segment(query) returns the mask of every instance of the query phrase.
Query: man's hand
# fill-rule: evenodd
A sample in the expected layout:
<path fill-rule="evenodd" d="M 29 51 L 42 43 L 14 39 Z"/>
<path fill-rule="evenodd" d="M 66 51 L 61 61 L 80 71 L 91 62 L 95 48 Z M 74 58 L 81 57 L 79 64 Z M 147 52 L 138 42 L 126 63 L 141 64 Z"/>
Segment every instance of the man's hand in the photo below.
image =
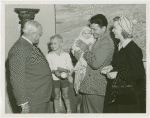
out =
<path fill-rule="evenodd" d="M 29 113 L 30 109 L 30 107 L 28 103 L 27 104 L 21 105 L 22 109 L 22 113 L 21 111 L 22 114 L 27 113 Z"/>
<path fill-rule="evenodd" d="M 77 48 L 78 47 L 84 52 L 87 50 L 89 50 L 89 45 L 85 44 L 82 40 L 78 40 L 76 43 Z"/>
<path fill-rule="evenodd" d="M 79 51 L 75 51 L 74 54 L 77 60 L 79 60 L 81 56 L 82 52 L 81 50 L 77 50 Z"/>

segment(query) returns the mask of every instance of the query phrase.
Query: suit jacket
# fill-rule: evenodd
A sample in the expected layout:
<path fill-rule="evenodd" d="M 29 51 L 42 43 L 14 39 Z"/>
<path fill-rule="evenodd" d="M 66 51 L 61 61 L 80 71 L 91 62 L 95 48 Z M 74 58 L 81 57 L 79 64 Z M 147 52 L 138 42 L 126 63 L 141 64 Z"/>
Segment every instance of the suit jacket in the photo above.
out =
<path fill-rule="evenodd" d="M 80 92 L 87 94 L 93 94 L 105 96 L 106 87 L 107 83 L 106 78 L 105 76 L 101 74 L 101 69 L 106 66 L 111 64 L 109 63 L 111 62 L 114 50 L 114 44 L 112 40 L 108 34 L 106 32 L 100 39 L 96 41 L 91 50 L 84 53 L 84 58 L 86 61 L 88 65 L 87 64 L 86 74 L 84 79 L 82 83 L 81 84 Z"/>
<path fill-rule="evenodd" d="M 13 46 L 9 52 L 8 56 L 9 60 L 10 74 L 10 80 L 13 88 L 13 92 L 18 104 L 19 105 L 26 102 L 29 102 L 30 105 L 35 105 L 49 101 L 51 96 L 52 88 L 52 78 L 51 71 L 49 67 L 48 63 L 45 57 L 41 51 L 26 40 L 21 37 Z"/>

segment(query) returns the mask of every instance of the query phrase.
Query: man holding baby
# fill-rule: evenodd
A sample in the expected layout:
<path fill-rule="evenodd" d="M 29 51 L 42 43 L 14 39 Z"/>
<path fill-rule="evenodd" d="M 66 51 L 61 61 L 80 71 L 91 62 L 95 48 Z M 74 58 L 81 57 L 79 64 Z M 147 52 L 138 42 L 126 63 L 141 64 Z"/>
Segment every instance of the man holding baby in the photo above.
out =
<path fill-rule="evenodd" d="M 107 24 L 108 24 L 107 20 L 105 16 L 101 14 L 98 14 L 94 16 L 88 21 L 90 21 L 90 25 L 91 31 L 93 35 L 96 40 L 91 49 L 92 50 L 89 50 L 89 46 L 81 40 L 78 40 L 77 42 L 77 46 L 85 53 L 83 54 L 82 54 L 84 59 L 87 63 L 86 74 L 80 86 L 80 88 L 79 92 L 82 96 L 82 102 L 81 109 L 83 113 L 103 113 L 104 102 L 106 89 L 107 83 L 106 77 L 105 76 L 101 74 L 101 69 L 106 66 L 110 64 L 113 55 L 114 49 L 113 41 L 112 40 L 107 32 Z M 81 55 L 81 54 L 78 50 L 75 55 Z"/>

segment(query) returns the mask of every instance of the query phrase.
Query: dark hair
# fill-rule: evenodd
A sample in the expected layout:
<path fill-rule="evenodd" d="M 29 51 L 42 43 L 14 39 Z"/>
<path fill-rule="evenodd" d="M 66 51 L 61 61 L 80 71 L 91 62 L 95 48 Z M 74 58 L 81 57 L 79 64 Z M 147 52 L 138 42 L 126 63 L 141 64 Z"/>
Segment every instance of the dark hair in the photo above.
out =
<path fill-rule="evenodd" d="M 107 29 L 108 22 L 105 16 L 101 14 L 98 14 L 94 16 L 88 21 L 92 24 L 95 23 L 93 24 L 98 24 L 100 27 L 101 29 L 104 25 Z"/>
<path fill-rule="evenodd" d="M 124 38 L 125 39 L 129 38 L 133 38 L 133 35 L 126 32 L 127 31 L 122 30 L 121 34 Z M 120 17 L 118 16 L 117 16 L 113 19 L 114 23 L 115 21 L 119 21 Z"/>

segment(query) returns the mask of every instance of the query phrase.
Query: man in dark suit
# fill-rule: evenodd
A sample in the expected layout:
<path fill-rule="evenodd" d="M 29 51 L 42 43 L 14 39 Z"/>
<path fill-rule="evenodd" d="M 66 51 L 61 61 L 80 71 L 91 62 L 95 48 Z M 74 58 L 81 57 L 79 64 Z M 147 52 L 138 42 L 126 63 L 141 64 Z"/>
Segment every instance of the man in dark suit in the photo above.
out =
<path fill-rule="evenodd" d="M 8 58 L 9 58 L 10 75 L 10 79 L 12 86 L 14 95 L 16 99 L 18 107 L 20 105 L 22 109 L 22 113 L 46 113 L 50 112 L 49 106 L 50 107 L 49 103 L 52 91 L 52 77 L 48 62 L 47 61 L 44 55 L 37 46 L 33 45 L 39 43 L 39 38 L 41 37 L 42 33 L 42 28 L 41 24 L 36 21 L 32 20 L 26 23 L 23 30 L 24 34 L 21 36 L 19 40 L 17 40 L 15 44 L 14 44 L 9 52 Z"/>
<path fill-rule="evenodd" d="M 97 39 L 91 50 L 92 51 L 89 51 L 88 46 L 83 42 L 81 40 L 76 43 L 78 43 L 78 47 L 84 52 L 84 55 L 83 56 L 88 65 L 87 68 L 85 77 L 81 84 L 80 90 L 81 96 L 82 94 L 83 107 L 81 112 L 88 113 L 103 113 L 103 109 L 105 96 L 107 81 L 106 82 L 106 77 L 100 73 L 102 68 L 110 64 L 113 55 L 114 49 L 113 41 L 107 33 L 107 24 L 108 24 L 107 20 L 105 16 L 101 14 L 97 14 L 90 19 L 90 25 L 94 38 Z M 77 54 L 78 56 L 78 51 Z"/>

